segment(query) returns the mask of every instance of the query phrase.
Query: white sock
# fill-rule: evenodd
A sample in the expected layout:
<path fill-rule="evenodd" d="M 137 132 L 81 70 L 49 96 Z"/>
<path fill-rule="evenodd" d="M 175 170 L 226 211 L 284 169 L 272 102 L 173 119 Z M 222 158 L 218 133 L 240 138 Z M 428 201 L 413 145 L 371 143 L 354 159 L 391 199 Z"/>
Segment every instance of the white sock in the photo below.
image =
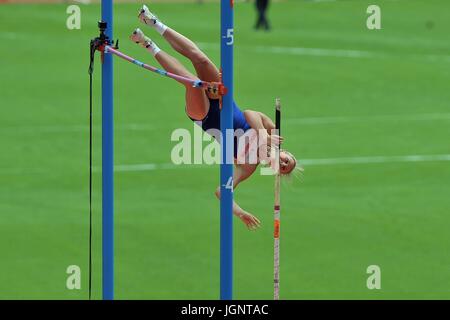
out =
<path fill-rule="evenodd" d="M 165 31 L 166 31 L 168 27 L 160 21 L 157 19 L 155 19 L 154 22 L 153 26 L 157 31 L 160 35 L 163 35 Z"/>
<path fill-rule="evenodd" d="M 146 49 L 154 56 L 156 56 L 161 50 L 152 40 L 150 43 L 146 42 Z"/>

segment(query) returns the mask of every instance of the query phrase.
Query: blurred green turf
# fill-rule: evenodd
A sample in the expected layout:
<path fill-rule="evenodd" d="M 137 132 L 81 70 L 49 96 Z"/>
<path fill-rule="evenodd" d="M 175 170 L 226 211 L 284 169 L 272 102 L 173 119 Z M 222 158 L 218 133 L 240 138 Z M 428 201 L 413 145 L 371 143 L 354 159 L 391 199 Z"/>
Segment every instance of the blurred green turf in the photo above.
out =
<path fill-rule="evenodd" d="M 376 1 L 382 8 L 382 31 L 370 31 L 365 28 L 366 8 L 372 1 L 311 2 L 294 0 L 271 4 L 272 33 L 253 32 L 254 10 L 250 3 L 236 4 L 236 99 L 242 108 L 254 108 L 272 115 L 275 96 L 283 99 L 286 145 L 300 159 L 345 157 L 449 154 L 450 48 L 449 1 Z M 90 38 L 96 36 L 99 5 L 82 5 L 82 30 L 66 30 L 66 5 L 26 5 L 0 5 L 0 141 L 2 148 L 0 159 L 0 298 L 56 299 L 83 299 L 87 298 L 88 201 L 88 47 Z M 285 299 L 355 299 L 450 298 L 449 214 L 450 172 L 449 162 L 426 162 L 315 166 L 307 166 L 303 181 L 284 186 L 282 194 L 281 297 Z M 218 168 L 186 169 L 116 173 L 116 297 L 120 299 L 216 299 L 219 291 L 219 204 L 212 194 L 218 182 Z M 164 79 L 117 59 L 115 63 L 116 164 L 170 163 L 171 131 L 179 127 L 193 128 L 184 113 L 184 90 L 172 80 Z M 250 233 L 235 219 L 235 297 L 239 299 L 272 299 L 273 243 L 272 234 L 273 178 L 256 176 L 236 190 L 236 201 L 262 219 L 263 227 L 257 232 Z M 166 23 L 202 44 L 210 57 L 219 64 L 219 13 L 217 4 L 192 5 L 156 4 L 152 7 Z M 121 50 L 154 65 L 152 57 L 126 39 L 137 25 L 137 4 L 115 5 L 115 37 L 121 39 Z M 94 297 L 101 298 L 101 175 L 95 174 L 95 216 Z M 368 51 L 369 56 L 357 58 L 272 52 L 273 47 Z M 100 166 L 100 65 L 97 59 L 95 79 L 95 165 Z M 65 286 L 67 265 L 81 265 L 83 274 L 82 291 L 68 291 Z M 366 268 L 373 263 L 382 269 L 382 290 L 372 292 L 366 288 Z M 300 122 L 309 117 L 352 117 L 348 121 Z M 408 115 L 437 114 L 437 119 L 413 120 Z M 163 49 L 172 52 L 155 32 L 148 32 Z M 129 130 L 130 123 L 147 126 L 140 130 Z M 396 115 L 391 119 L 369 117 L 379 115 Z"/>

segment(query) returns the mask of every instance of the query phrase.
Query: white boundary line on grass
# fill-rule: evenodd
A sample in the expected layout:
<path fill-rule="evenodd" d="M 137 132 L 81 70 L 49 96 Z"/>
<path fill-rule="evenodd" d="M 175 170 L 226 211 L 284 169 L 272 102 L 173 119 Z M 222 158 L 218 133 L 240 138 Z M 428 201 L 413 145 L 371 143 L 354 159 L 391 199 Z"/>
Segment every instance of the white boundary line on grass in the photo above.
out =
<path fill-rule="evenodd" d="M 421 114 L 399 115 L 384 115 L 362 116 L 346 116 L 324 117 L 316 117 L 294 118 L 289 118 L 284 121 L 290 123 L 311 125 L 322 124 L 352 123 L 353 122 L 367 122 L 376 121 L 380 122 L 399 121 L 425 121 L 444 120 L 442 121 L 450 120 L 450 113 L 430 113 L 426 114 Z"/>
<path fill-rule="evenodd" d="M 415 155 L 393 156 L 377 156 L 355 157 L 329 158 L 305 159 L 299 159 L 299 163 L 305 167 L 343 165 L 356 164 L 370 164 L 393 163 L 408 163 L 431 162 L 445 162 L 450 161 L 450 154 L 437 154 L 435 155 Z M 216 169 L 218 166 L 210 165 L 176 165 L 172 163 L 144 163 L 140 164 L 123 164 L 114 166 L 114 172 L 140 172 L 162 170 L 193 169 Z M 47 174 L 51 170 L 40 167 L 42 168 L 0 168 L 0 175 L 20 175 Z M 94 167 L 93 171 L 98 173 L 102 171 L 100 167 Z"/>
<path fill-rule="evenodd" d="M 450 113 L 429 113 L 430 114 L 394 115 L 353 116 L 343 116 L 291 118 L 284 120 L 288 123 L 296 124 L 313 125 L 329 124 L 350 123 L 378 121 L 380 122 L 399 121 L 446 121 L 450 120 Z M 0 133 L 11 133 L 15 134 L 22 133 L 62 133 L 66 132 L 70 133 L 79 132 L 88 132 L 90 126 L 84 125 L 33 125 L 29 126 L 8 126 L 0 127 Z M 115 126 L 115 130 L 122 131 L 157 131 L 158 127 L 152 124 L 138 123 L 130 123 L 128 124 L 120 124 Z M 101 126 L 94 126 L 94 130 L 100 130 Z"/>
<path fill-rule="evenodd" d="M 297 47 L 275 46 L 240 46 L 240 48 L 244 50 L 249 50 L 256 53 L 269 53 L 274 54 L 297 55 L 305 56 L 324 57 L 360 58 L 396 58 L 403 59 L 404 57 L 422 60 L 450 62 L 450 55 L 446 55 L 412 53 L 402 53 L 396 54 L 387 52 L 379 51 L 356 50 L 346 49 L 335 49 L 315 48 Z M 215 43 L 203 42 L 198 42 L 197 44 L 200 48 L 205 49 L 218 50 L 219 46 Z"/>
<path fill-rule="evenodd" d="M 379 156 L 357 157 L 330 158 L 308 159 L 300 159 L 299 162 L 301 165 L 308 166 L 341 165 L 354 164 L 373 164 L 386 163 L 419 162 L 435 162 L 450 161 L 450 154 L 441 154 L 439 155 L 416 155 L 394 156 Z M 146 164 L 117 165 L 113 168 L 115 172 L 138 172 L 143 171 L 166 170 L 198 168 L 216 168 L 216 166 L 198 165 L 177 165 L 170 163 L 159 164 L 151 163 Z"/>
<path fill-rule="evenodd" d="M 0 127 L 0 133 L 14 133 L 12 134 L 21 133 L 66 133 L 89 132 L 89 125 L 83 125 L 69 124 L 67 125 L 41 125 L 19 126 L 8 126 Z M 113 128 L 118 131 L 154 131 L 159 130 L 157 126 L 151 124 L 139 123 L 131 123 L 127 124 L 123 124 L 117 125 Z M 101 125 L 94 125 L 92 130 L 97 131 L 101 130 Z"/>
<path fill-rule="evenodd" d="M 410 162 L 433 162 L 450 161 L 450 154 L 441 154 L 439 155 L 416 155 L 394 156 L 379 156 L 357 157 L 330 158 L 316 159 L 307 159 L 299 160 L 299 163 L 306 166 L 338 165 L 355 164 L 370 164 L 387 163 Z"/>
<path fill-rule="evenodd" d="M 424 60 L 444 62 L 450 62 L 450 55 L 443 54 L 411 53 L 400 53 L 396 54 L 383 51 L 373 51 L 350 49 L 338 49 L 316 48 L 297 47 L 279 46 L 250 46 L 240 45 L 240 48 L 244 50 L 249 50 L 256 53 L 264 53 L 279 54 L 324 57 L 360 58 L 397 58 L 402 59 L 406 57 L 415 59 Z M 25 36 L 21 33 L 9 32 L 0 32 L 0 39 L 16 39 Z M 206 42 L 197 42 L 197 45 L 203 49 L 219 50 L 220 46 L 216 43 Z M 332 0 L 325 0 L 317 1 L 314 2 L 334 1 Z"/>

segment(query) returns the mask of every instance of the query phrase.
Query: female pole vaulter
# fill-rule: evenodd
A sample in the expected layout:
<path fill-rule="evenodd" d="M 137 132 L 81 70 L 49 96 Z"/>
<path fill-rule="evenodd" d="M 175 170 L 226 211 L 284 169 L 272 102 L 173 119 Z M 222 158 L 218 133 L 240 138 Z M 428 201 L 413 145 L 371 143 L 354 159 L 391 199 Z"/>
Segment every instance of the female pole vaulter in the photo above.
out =
<path fill-rule="evenodd" d="M 138 28 L 131 34 L 130 39 L 148 50 L 166 71 L 194 80 L 200 80 L 212 83 L 217 83 L 221 82 L 219 70 L 209 58 L 190 40 L 181 34 L 165 25 L 154 14 L 150 12 L 147 6 L 143 5 L 139 12 L 138 18 L 144 24 L 156 30 L 176 51 L 190 60 L 196 71 L 196 76 L 191 73 L 175 58 L 162 50 Z M 186 88 L 185 100 L 186 106 L 185 110 L 189 118 L 193 121 L 201 121 L 202 130 L 215 129 L 220 130 L 220 96 L 210 91 L 193 87 L 188 84 L 181 82 Z M 245 132 L 251 128 L 264 135 L 263 140 L 281 144 L 284 138 L 271 134 L 275 127 L 271 119 L 266 115 L 260 112 L 249 110 L 241 111 L 234 102 L 234 130 L 241 129 Z M 234 188 L 253 174 L 261 161 L 251 164 L 246 163 L 242 164 L 235 161 L 234 180 Z M 243 221 L 249 230 L 256 230 L 260 225 L 260 221 L 257 217 L 241 208 L 235 201 L 233 207 L 233 213 Z M 290 175 L 297 167 L 297 162 L 295 157 L 285 150 L 280 150 L 280 172 L 284 175 Z M 220 186 L 215 191 L 216 196 L 220 199 Z M 235 147 L 235 158 L 237 156 Z"/>

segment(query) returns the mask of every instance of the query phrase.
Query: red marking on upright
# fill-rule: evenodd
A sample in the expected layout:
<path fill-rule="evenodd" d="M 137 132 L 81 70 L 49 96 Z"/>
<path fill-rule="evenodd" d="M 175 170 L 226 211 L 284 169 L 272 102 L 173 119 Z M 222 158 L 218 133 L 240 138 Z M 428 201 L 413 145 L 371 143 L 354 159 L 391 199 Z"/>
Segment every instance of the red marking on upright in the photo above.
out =
<path fill-rule="evenodd" d="M 279 239 L 280 231 L 280 222 L 279 220 L 275 220 L 274 223 L 274 238 Z"/>
<path fill-rule="evenodd" d="M 234 0 L 230 0 L 230 4 L 231 8 L 234 8 Z"/>

